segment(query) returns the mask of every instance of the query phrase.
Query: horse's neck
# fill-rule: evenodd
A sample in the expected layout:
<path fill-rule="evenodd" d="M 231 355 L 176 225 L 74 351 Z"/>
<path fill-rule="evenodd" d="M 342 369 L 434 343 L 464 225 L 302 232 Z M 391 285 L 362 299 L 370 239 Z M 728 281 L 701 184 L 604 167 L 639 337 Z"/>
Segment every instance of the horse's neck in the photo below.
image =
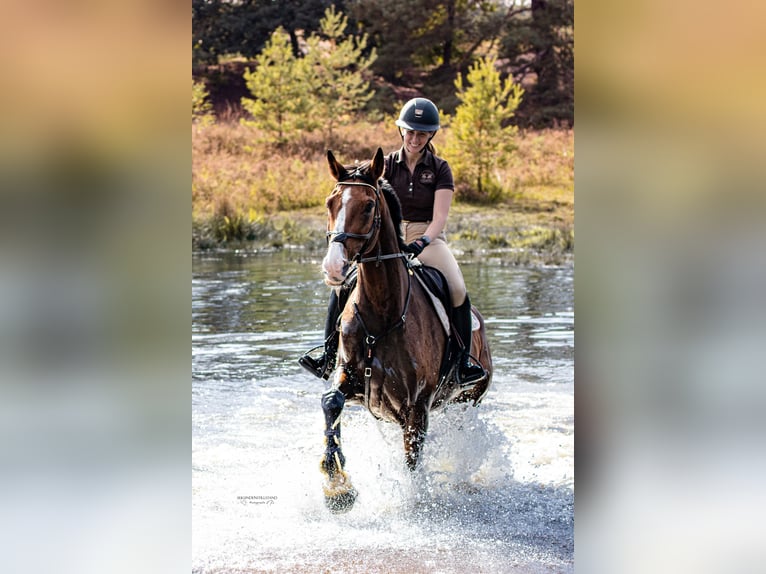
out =
<path fill-rule="evenodd" d="M 372 261 L 360 265 L 358 275 L 359 307 L 378 317 L 380 323 L 387 323 L 393 320 L 398 320 L 406 301 L 408 286 L 407 270 L 401 258 L 390 258 L 378 262 Z M 399 253 L 399 247 L 393 231 L 393 225 L 386 225 L 381 231 L 380 243 L 381 255 Z M 377 252 L 376 251 L 366 256 L 373 258 Z"/>

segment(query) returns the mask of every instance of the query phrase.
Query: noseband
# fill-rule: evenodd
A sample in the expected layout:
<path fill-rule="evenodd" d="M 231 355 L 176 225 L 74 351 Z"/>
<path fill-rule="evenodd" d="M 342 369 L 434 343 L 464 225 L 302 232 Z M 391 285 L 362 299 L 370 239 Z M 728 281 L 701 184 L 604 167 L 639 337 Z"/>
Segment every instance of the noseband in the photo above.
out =
<path fill-rule="evenodd" d="M 339 181 L 336 185 L 335 190 L 339 190 L 341 186 L 358 186 L 371 188 L 374 192 L 375 196 L 373 221 L 369 231 L 364 234 L 344 232 L 328 231 L 326 233 L 328 244 L 330 241 L 340 243 L 345 246 L 345 242 L 348 238 L 365 240 L 357 255 L 351 260 L 357 262 L 361 261 L 362 255 L 367 251 L 370 241 L 375 233 L 379 229 L 381 219 L 379 207 L 379 191 L 378 187 L 365 182 L 347 181 Z M 357 173 L 353 173 L 352 178 L 360 176 Z"/>

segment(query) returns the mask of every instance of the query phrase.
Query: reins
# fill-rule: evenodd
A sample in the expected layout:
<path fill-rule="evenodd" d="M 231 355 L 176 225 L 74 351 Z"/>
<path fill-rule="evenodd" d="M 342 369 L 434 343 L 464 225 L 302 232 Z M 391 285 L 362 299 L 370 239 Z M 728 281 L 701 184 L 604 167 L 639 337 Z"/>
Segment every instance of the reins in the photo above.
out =
<path fill-rule="evenodd" d="M 370 257 L 362 257 L 367 251 L 373 237 L 380 228 L 381 223 L 380 206 L 380 191 L 378 187 L 365 182 L 349 181 L 339 181 L 336 185 L 336 189 L 340 189 L 340 185 L 361 186 L 371 188 L 375 195 L 374 212 L 373 221 L 369 231 L 365 234 L 330 231 L 326 232 L 327 240 L 344 244 L 346 238 L 363 239 L 364 243 L 356 255 L 350 261 L 358 264 L 375 263 L 377 267 L 381 261 L 400 258 L 404 260 L 408 282 L 406 295 L 403 309 L 398 321 L 387 329 L 383 334 L 377 336 L 371 335 L 355 301 L 353 304 L 354 314 L 365 334 L 364 384 L 365 402 L 369 409 L 369 392 L 372 373 L 373 351 L 378 342 L 399 328 L 404 328 L 411 300 L 412 286 L 412 278 L 408 263 L 408 256 L 401 252 L 382 255 L 380 242 L 377 243 L 378 254 Z M 362 176 L 358 170 L 351 175 L 351 179 Z"/>

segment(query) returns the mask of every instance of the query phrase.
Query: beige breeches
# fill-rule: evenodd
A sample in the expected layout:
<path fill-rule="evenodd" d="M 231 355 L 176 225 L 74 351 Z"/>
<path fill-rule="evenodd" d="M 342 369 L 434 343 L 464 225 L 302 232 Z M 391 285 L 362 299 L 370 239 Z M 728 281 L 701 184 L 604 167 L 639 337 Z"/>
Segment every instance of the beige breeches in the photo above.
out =
<path fill-rule="evenodd" d="M 458 264 L 446 241 L 446 236 L 443 232 L 437 237 L 432 239 L 430 245 L 417 257 L 422 263 L 436 268 L 444 274 L 449 286 L 453 306 L 458 307 L 465 301 L 466 293 L 466 286 Z M 414 241 L 424 234 L 429 224 L 428 222 L 403 222 L 402 226 L 406 244 Z"/>

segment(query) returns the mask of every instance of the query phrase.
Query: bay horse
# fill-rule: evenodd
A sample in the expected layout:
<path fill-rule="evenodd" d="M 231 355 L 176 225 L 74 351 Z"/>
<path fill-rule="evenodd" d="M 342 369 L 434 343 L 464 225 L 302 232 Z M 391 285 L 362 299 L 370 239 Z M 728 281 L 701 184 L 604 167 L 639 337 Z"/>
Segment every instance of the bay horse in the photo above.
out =
<path fill-rule="evenodd" d="M 340 317 L 338 361 L 331 387 L 322 397 L 326 447 L 320 466 L 326 480 L 324 490 L 326 506 L 334 513 L 350 510 L 358 496 L 345 470 L 345 457 L 341 449 L 341 413 L 345 402 L 361 404 L 376 418 L 397 423 L 402 427 L 406 465 L 413 471 L 417 466 L 428 427 L 430 411 L 451 403 L 472 401 L 477 406 L 488 390 L 492 374 L 492 362 L 482 317 L 474 307 L 473 311 L 479 325 L 472 333 L 472 352 L 488 375 L 470 386 L 463 386 L 456 380 L 454 366 L 446 375 L 440 376 L 442 362 L 448 349 L 448 335 L 420 281 L 414 277 L 410 257 L 402 251 L 403 241 L 400 235 L 401 210 L 398 199 L 389 184 L 382 178 L 385 157 L 379 147 L 372 160 L 356 166 L 343 167 L 330 151 L 326 152 L 330 170 L 337 183 L 326 201 L 328 249 L 322 264 L 326 284 L 337 289 L 348 279 L 352 264 L 356 262 L 357 282 Z"/>

